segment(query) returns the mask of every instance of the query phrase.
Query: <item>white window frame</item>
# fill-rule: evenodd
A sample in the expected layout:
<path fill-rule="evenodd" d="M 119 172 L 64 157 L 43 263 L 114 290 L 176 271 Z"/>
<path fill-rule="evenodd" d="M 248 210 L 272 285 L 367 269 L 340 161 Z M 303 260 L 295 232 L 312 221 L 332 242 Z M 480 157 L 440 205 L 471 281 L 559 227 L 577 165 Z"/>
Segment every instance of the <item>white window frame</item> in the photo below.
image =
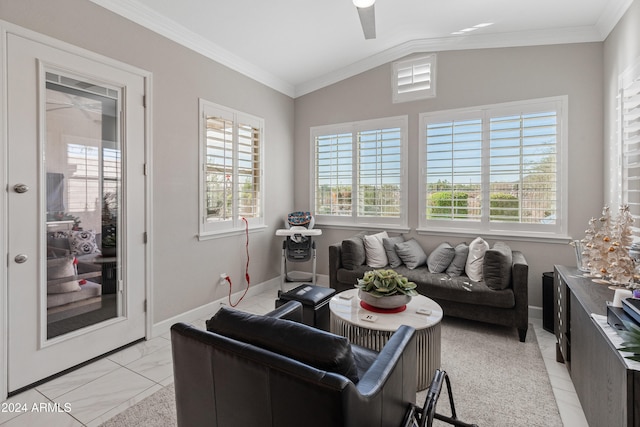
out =
<path fill-rule="evenodd" d="M 391 75 L 392 81 L 392 103 L 399 103 L 431 98 L 436 97 L 436 53 L 401 61 L 397 61 L 392 64 L 392 71 Z M 420 69 L 424 70 L 427 66 L 429 70 L 425 73 L 420 73 Z M 425 74 L 428 74 L 428 83 L 425 82 Z"/>
<path fill-rule="evenodd" d="M 243 232 L 247 226 L 253 230 L 265 227 L 264 210 L 265 199 L 264 194 L 264 155 L 265 123 L 264 119 L 204 100 L 200 98 L 199 103 L 199 208 L 198 212 L 199 232 L 198 236 L 200 240 L 218 237 L 222 235 Z M 206 178 L 207 174 L 206 154 L 207 146 L 207 117 L 218 117 L 233 122 L 232 151 L 232 210 L 231 217 L 226 220 L 209 220 L 206 214 L 207 192 Z M 249 125 L 259 130 L 259 161 L 258 184 L 260 195 L 257 206 L 258 216 L 247 218 L 247 225 L 239 215 L 238 179 L 239 149 L 238 128 L 240 124 Z"/>
<path fill-rule="evenodd" d="M 407 168 L 408 134 L 408 116 L 403 116 L 385 118 L 323 126 L 311 127 L 310 134 L 311 163 L 310 204 L 317 225 L 353 228 L 351 227 L 381 228 L 408 231 Z M 401 133 L 400 142 L 400 213 L 397 218 L 383 217 L 358 216 L 358 141 L 357 136 L 359 132 L 381 130 L 399 128 Z M 340 216 L 318 214 L 316 207 L 316 137 L 340 134 L 348 133 L 352 135 L 351 154 L 352 162 L 351 166 L 352 170 L 351 185 L 352 190 L 351 199 L 351 215 Z"/>
<path fill-rule="evenodd" d="M 568 161 L 568 125 L 568 96 L 553 97 L 481 106 L 420 114 L 419 119 L 420 160 L 419 207 L 419 232 L 437 234 L 442 232 L 469 235 L 468 233 L 508 237 L 527 237 L 545 239 L 567 239 L 567 224 L 566 215 L 567 211 Z M 556 211 L 555 224 L 538 224 L 514 222 L 499 222 L 489 221 L 489 208 L 485 205 L 480 221 L 448 220 L 428 220 L 426 214 L 427 182 L 426 158 L 427 124 L 457 120 L 482 119 L 482 183 L 483 199 L 489 200 L 489 145 L 490 141 L 489 122 L 490 118 L 532 113 L 544 110 L 548 111 L 555 110 L 557 115 L 556 158 Z"/>

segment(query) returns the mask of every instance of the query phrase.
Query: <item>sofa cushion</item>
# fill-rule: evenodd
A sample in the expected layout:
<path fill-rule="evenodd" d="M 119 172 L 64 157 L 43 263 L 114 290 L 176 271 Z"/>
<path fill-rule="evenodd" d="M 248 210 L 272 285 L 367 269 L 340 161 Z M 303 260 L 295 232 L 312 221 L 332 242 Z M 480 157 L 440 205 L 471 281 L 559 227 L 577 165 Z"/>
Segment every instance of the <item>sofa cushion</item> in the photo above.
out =
<path fill-rule="evenodd" d="M 207 330 L 278 353 L 319 369 L 340 374 L 348 378 L 355 383 L 359 381 L 357 368 L 350 344 L 347 338 L 332 334 L 310 326 L 278 318 L 256 315 L 223 307 L 207 322 Z"/>
<path fill-rule="evenodd" d="M 92 230 L 86 230 L 78 231 L 74 230 L 69 232 L 69 243 L 72 253 L 76 255 L 85 255 L 89 254 L 100 253 L 98 245 L 96 241 L 96 233 Z"/>
<path fill-rule="evenodd" d="M 469 252 L 465 268 L 466 274 L 471 280 L 479 282 L 483 280 L 483 262 L 485 253 L 489 248 L 488 243 L 480 237 L 475 238 L 469 246 Z"/>
<path fill-rule="evenodd" d="M 396 236 L 394 237 L 383 238 L 383 244 L 387 257 L 390 268 L 396 268 L 402 265 L 402 261 L 398 255 L 395 248 L 395 244 L 404 242 L 404 236 Z"/>
<path fill-rule="evenodd" d="M 513 308 L 515 304 L 515 296 L 512 288 L 501 290 L 490 289 L 484 282 L 473 282 L 466 276 L 450 276 L 445 273 L 430 273 L 426 265 L 414 269 L 410 269 L 403 265 L 394 270 L 417 284 L 417 291 L 421 294 L 437 300 L 454 301 L 469 304 L 469 310 L 474 310 L 473 306 L 485 306 L 501 308 Z M 338 269 L 337 278 L 340 283 L 356 283 L 358 278 L 362 277 L 369 268 L 364 265 L 354 270 Z"/>
<path fill-rule="evenodd" d="M 352 237 L 344 240 L 341 243 L 342 265 L 346 268 L 351 270 L 364 264 L 366 260 L 366 253 L 363 238 L 366 233 L 362 232 Z"/>
<path fill-rule="evenodd" d="M 458 276 L 462 275 L 465 269 L 466 263 L 468 257 L 469 247 L 466 243 L 459 243 L 455 248 L 455 255 L 452 261 L 446 270 L 446 273 L 451 276 Z"/>
<path fill-rule="evenodd" d="M 493 247 L 485 252 L 483 264 L 483 274 L 485 283 L 489 288 L 498 290 L 508 288 L 510 284 L 512 264 L 512 251 L 508 245 L 503 242 L 496 242 Z"/>
<path fill-rule="evenodd" d="M 75 279 L 76 274 L 73 262 L 75 258 L 71 257 L 60 257 L 60 258 L 47 259 L 47 281 L 48 279 L 47 290 L 48 294 L 75 292 L 81 289 L 78 280 Z M 55 280 L 57 279 L 64 279 L 66 278 L 71 279 L 66 281 Z"/>
<path fill-rule="evenodd" d="M 427 256 L 418 242 L 414 238 L 401 243 L 396 243 L 394 246 L 399 257 L 409 269 L 413 269 L 425 264 L 427 260 Z"/>
<path fill-rule="evenodd" d="M 363 240 L 365 248 L 366 260 L 367 265 L 373 268 L 381 268 L 388 265 L 388 260 L 385 249 L 383 245 L 383 239 L 388 237 L 387 231 L 384 231 L 376 234 L 363 236 Z"/>
<path fill-rule="evenodd" d="M 429 255 L 427 259 L 427 264 L 428 268 L 431 273 L 441 273 L 445 271 L 452 261 L 455 255 L 455 249 L 448 242 L 443 242 L 433 251 Z"/>

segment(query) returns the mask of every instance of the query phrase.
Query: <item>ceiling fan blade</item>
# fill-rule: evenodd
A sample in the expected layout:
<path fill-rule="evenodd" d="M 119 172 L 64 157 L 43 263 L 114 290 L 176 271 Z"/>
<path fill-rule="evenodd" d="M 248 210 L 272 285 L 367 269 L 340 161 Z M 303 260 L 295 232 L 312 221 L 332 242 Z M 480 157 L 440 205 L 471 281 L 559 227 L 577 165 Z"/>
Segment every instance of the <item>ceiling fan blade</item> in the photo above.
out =
<path fill-rule="evenodd" d="M 365 39 L 376 39 L 375 20 L 375 13 L 374 9 L 375 5 L 370 6 L 365 8 L 356 7 L 358 11 L 359 16 L 364 34 Z"/>

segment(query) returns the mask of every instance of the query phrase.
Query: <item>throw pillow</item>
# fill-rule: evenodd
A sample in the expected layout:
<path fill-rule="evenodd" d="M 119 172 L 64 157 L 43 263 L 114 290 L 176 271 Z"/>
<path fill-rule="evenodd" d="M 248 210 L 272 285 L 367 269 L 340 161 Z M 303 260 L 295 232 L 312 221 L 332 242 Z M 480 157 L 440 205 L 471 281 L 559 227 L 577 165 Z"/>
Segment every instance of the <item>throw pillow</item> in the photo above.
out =
<path fill-rule="evenodd" d="M 257 315 L 223 307 L 206 323 L 208 331 L 216 333 L 269 350 L 322 370 L 341 374 L 355 383 L 359 380 L 354 357 L 348 339 L 307 325 L 273 317 Z"/>
<path fill-rule="evenodd" d="M 84 255 L 96 253 L 100 253 L 98 246 L 96 242 L 96 232 L 92 230 L 74 231 L 69 232 L 69 242 L 72 253 L 76 255 Z"/>
<path fill-rule="evenodd" d="M 402 265 L 402 261 L 398 255 L 395 249 L 395 244 L 404 242 L 404 236 L 397 236 L 395 237 L 383 238 L 383 244 L 387 257 L 390 268 L 396 268 Z"/>
<path fill-rule="evenodd" d="M 395 249 L 398 255 L 405 265 L 410 269 L 414 269 L 425 264 L 427 260 L 427 256 L 418 242 L 414 238 L 401 243 L 395 243 Z"/>
<path fill-rule="evenodd" d="M 388 265 L 388 261 L 385 249 L 383 245 L 383 239 L 388 237 L 387 231 L 384 231 L 376 234 L 364 236 L 364 242 L 366 257 L 366 263 L 369 267 L 376 268 L 381 268 Z"/>
<path fill-rule="evenodd" d="M 453 246 L 446 242 L 439 245 L 434 251 L 430 253 L 427 259 L 427 265 L 430 273 L 441 273 L 445 271 L 452 261 L 455 255 L 455 250 Z"/>
<path fill-rule="evenodd" d="M 480 237 L 475 238 L 469 246 L 469 252 L 465 267 L 465 270 L 470 280 L 479 282 L 483 280 L 483 263 L 485 254 L 489 247 L 488 243 Z"/>
<path fill-rule="evenodd" d="M 510 286 L 512 263 L 512 251 L 508 245 L 503 242 L 496 242 L 492 248 L 486 251 L 483 264 L 483 273 L 485 282 L 488 287 L 495 290 L 500 290 L 505 289 Z"/>
<path fill-rule="evenodd" d="M 363 238 L 366 233 L 362 232 L 354 236 L 342 241 L 342 265 L 347 269 L 352 270 L 364 264 L 366 260 L 366 255 Z"/>
<path fill-rule="evenodd" d="M 446 273 L 451 276 L 460 276 L 464 272 L 469 251 L 469 246 L 465 243 L 459 243 L 455 248 L 455 255 L 451 263 L 447 268 Z"/>
<path fill-rule="evenodd" d="M 73 292 L 81 290 L 78 280 L 75 280 L 76 274 L 75 268 L 73 264 L 74 258 L 72 257 L 61 257 L 61 258 L 47 259 L 47 281 L 48 279 L 47 290 L 48 294 Z M 61 281 L 56 279 L 64 279 L 66 278 L 72 279 L 67 281 Z"/>

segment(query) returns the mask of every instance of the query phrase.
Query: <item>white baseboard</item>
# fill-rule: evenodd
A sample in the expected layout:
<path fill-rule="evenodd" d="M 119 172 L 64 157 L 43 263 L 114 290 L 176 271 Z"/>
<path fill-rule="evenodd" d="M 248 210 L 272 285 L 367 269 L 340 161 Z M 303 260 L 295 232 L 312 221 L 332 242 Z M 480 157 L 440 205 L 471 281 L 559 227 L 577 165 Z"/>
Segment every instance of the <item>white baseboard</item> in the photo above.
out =
<path fill-rule="evenodd" d="M 163 321 L 154 324 L 151 329 L 151 337 L 148 339 L 154 338 L 169 332 L 172 325 L 178 322 L 193 323 L 199 319 L 208 318 L 217 312 L 222 305 L 228 305 L 228 297 L 218 299 Z M 252 285 L 247 292 L 246 297 L 250 297 L 267 291 L 273 288 L 279 288 L 280 284 L 280 277 L 277 277 L 256 285 Z M 244 290 L 232 294 L 231 299 L 240 298 Z"/>
<path fill-rule="evenodd" d="M 151 332 L 152 336 L 149 339 L 168 333 L 172 324 L 179 322 L 192 323 L 200 319 L 207 318 L 216 313 L 222 305 L 228 305 L 228 300 L 226 296 L 211 302 L 153 325 Z M 280 277 L 278 276 L 265 282 L 252 286 L 247 293 L 246 297 L 250 297 L 280 287 Z M 542 319 L 543 316 L 542 307 L 534 306 L 528 306 L 528 313 L 530 319 Z M 320 286 L 329 286 L 329 275 L 316 274 L 316 283 Z M 239 292 L 232 294 L 232 298 L 239 298 L 244 290 Z"/>
<path fill-rule="evenodd" d="M 542 307 L 533 306 L 529 306 L 528 309 L 528 314 L 529 318 L 540 319 L 544 318 L 543 317 L 543 311 Z"/>

